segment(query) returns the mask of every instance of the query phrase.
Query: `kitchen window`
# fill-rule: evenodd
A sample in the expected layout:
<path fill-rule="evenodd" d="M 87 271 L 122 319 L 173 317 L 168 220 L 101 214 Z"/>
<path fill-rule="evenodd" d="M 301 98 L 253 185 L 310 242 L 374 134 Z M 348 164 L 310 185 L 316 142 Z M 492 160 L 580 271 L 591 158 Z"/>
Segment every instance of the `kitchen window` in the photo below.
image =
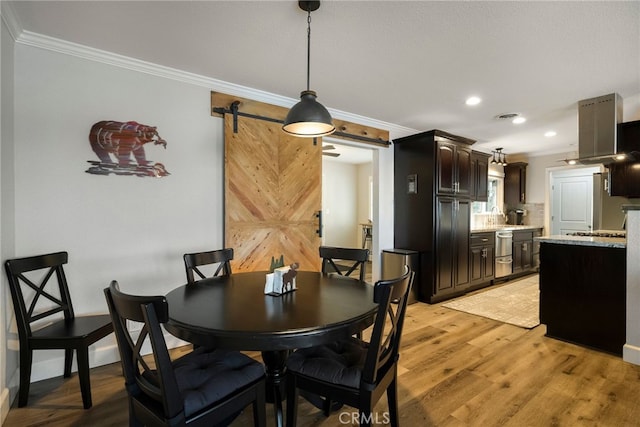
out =
<path fill-rule="evenodd" d="M 503 212 L 504 178 L 500 176 L 495 176 L 490 173 L 488 179 L 488 198 L 487 202 L 473 202 L 472 207 L 472 213 L 477 214 Z"/>

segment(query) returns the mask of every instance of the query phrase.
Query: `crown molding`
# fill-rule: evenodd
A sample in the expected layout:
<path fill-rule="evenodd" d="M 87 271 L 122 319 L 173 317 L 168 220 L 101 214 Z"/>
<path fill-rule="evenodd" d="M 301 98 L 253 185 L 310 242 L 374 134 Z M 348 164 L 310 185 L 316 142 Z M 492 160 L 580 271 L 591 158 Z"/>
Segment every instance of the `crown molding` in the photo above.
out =
<path fill-rule="evenodd" d="M 213 91 L 224 93 L 289 108 L 299 101 L 298 100 L 256 89 L 227 82 L 220 80 L 144 61 L 44 35 L 25 30 L 21 30 L 16 38 L 16 43 L 47 50 L 109 65 L 206 88 Z M 328 108 L 333 117 L 368 126 L 388 130 L 393 137 L 415 134 L 417 130 L 343 111 Z"/>
<path fill-rule="evenodd" d="M 16 41 L 22 32 L 22 26 L 19 20 L 11 3 L 6 1 L 0 1 L 0 14 L 3 22 L 4 22 L 7 29 L 14 41 Z"/>

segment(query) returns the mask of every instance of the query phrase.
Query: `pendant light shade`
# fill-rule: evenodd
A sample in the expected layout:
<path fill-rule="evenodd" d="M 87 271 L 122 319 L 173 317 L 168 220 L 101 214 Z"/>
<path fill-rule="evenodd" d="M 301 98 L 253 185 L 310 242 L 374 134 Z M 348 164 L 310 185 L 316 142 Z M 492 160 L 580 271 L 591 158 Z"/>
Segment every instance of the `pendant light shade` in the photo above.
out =
<path fill-rule="evenodd" d="M 327 109 L 316 100 L 316 92 L 309 90 L 301 92 L 300 101 L 290 109 L 284 121 L 283 130 L 287 133 L 295 136 L 304 137 L 319 137 L 329 135 L 335 131 L 331 116 Z"/>
<path fill-rule="evenodd" d="M 327 109 L 316 100 L 317 96 L 315 91 L 310 90 L 310 59 L 311 11 L 317 10 L 320 5 L 320 1 L 299 1 L 299 7 L 308 13 L 307 46 L 307 89 L 301 92 L 300 101 L 291 108 L 286 117 L 282 127 L 285 132 L 291 135 L 299 137 L 319 137 L 331 134 L 335 131 L 331 116 Z"/>

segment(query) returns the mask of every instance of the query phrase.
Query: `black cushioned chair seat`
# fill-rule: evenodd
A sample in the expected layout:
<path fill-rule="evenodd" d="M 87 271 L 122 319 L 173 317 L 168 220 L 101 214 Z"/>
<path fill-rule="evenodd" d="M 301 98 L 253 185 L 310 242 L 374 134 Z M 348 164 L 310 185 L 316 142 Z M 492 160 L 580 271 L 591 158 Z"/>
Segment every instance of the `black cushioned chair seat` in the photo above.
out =
<path fill-rule="evenodd" d="M 217 401 L 222 399 L 245 386 L 249 383 L 259 379 L 264 375 L 264 368 L 262 364 L 239 352 L 231 352 L 222 350 L 208 351 L 202 348 L 197 349 L 173 362 L 178 388 L 184 399 L 185 416 L 189 416 Z"/>
<path fill-rule="evenodd" d="M 356 338 L 338 341 L 331 344 L 296 350 L 288 359 L 287 366 L 289 370 L 304 375 L 328 382 L 354 388 L 359 388 L 362 371 L 364 367 L 369 344 Z"/>

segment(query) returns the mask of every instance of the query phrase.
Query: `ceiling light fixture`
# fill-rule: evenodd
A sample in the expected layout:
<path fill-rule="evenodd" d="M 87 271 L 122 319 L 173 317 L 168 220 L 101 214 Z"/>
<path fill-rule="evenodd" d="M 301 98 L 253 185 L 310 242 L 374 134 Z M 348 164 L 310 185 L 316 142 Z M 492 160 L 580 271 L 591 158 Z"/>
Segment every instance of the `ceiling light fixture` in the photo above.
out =
<path fill-rule="evenodd" d="M 492 151 L 493 157 L 491 162 L 489 163 L 498 165 L 507 166 L 506 155 L 502 152 L 503 148 L 496 148 L 495 151 Z"/>
<path fill-rule="evenodd" d="M 299 137 L 320 137 L 332 134 L 335 130 L 330 113 L 323 105 L 316 101 L 316 92 L 310 89 L 310 51 L 311 29 L 311 11 L 317 10 L 320 6 L 320 1 L 299 1 L 299 7 L 308 13 L 307 21 L 308 25 L 307 34 L 307 86 L 306 90 L 301 92 L 300 101 L 290 109 L 286 117 L 282 129 L 287 133 Z"/>
<path fill-rule="evenodd" d="M 520 117 L 515 117 L 512 121 L 513 124 L 521 124 L 525 122 L 526 122 L 526 118 L 519 116 Z"/>
<path fill-rule="evenodd" d="M 476 96 L 471 96 L 465 101 L 466 105 L 473 106 L 478 105 L 480 102 L 481 104 L 481 98 L 480 98 Z"/>

